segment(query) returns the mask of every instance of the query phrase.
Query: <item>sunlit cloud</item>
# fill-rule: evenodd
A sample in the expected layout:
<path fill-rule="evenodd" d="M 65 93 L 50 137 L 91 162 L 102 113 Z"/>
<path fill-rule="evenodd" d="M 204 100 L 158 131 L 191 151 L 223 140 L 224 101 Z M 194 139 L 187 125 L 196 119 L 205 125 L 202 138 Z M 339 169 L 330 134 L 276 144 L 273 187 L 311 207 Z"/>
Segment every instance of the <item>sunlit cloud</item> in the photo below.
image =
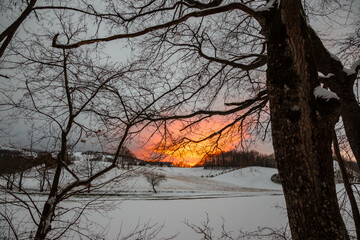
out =
<path fill-rule="evenodd" d="M 213 133 L 217 132 L 232 121 L 227 118 L 214 117 L 209 120 L 205 120 L 195 125 L 188 128 L 186 127 L 188 122 L 175 121 L 169 126 L 167 126 L 166 134 L 164 132 L 159 132 L 151 136 L 151 141 L 140 148 L 134 150 L 134 153 L 140 158 L 152 161 L 170 161 L 180 166 L 193 166 L 208 155 L 216 155 L 222 152 L 229 151 L 236 148 L 240 144 L 241 140 L 246 138 L 246 134 L 240 129 L 239 125 L 235 125 L 224 131 L 220 134 L 216 134 L 210 137 Z"/>

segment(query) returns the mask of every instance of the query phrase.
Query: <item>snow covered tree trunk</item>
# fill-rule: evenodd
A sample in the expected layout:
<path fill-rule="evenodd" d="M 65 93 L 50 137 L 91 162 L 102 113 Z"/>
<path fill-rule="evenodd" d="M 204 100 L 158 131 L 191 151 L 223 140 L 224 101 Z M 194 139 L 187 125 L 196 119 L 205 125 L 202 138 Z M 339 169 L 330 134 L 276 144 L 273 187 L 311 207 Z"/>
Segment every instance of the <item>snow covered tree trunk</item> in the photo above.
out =
<path fill-rule="evenodd" d="M 37 240 L 41 240 L 45 239 L 48 233 L 50 232 L 51 228 L 51 222 L 52 222 L 55 209 L 57 202 L 57 196 L 58 186 L 60 181 L 60 177 L 62 169 L 62 164 L 60 160 L 58 160 L 58 164 L 55 173 L 51 188 L 50 193 L 47 200 L 44 205 L 38 226 L 36 234 L 34 239 Z"/>
<path fill-rule="evenodd" d="M 269 93 L 273 142 L 278 169 L 282 182 L 292 236 L 293 240 L 308 239 L 350 239 L 340 214 L 334 182 L 331 145 L 333 128 L 339 117 L 340 102 L 337 98 L 324 99 L 320 97 L 315 99 L 314 90 L 319 84 L 308 35 L 306 22 L 300 0 L 281 1 L 280 10 L 273 8 L 267 12 L 265 29 L 268 45 L 268 59 L 267 84 Z"/>

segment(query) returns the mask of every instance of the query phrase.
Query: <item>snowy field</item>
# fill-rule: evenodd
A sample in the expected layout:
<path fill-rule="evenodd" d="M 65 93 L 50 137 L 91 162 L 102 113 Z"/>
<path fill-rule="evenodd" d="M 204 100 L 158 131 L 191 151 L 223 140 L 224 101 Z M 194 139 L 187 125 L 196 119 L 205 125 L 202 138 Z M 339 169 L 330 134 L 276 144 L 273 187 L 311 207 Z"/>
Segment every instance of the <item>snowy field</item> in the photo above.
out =
<path fill-rule="evenodd" d="M 153 229 L 162 226 L 161 230 L 154 239 L 162 239 L 175 235 L 175 239 L 202 239 L 203 236 L 196 233 L 185 223 L 201 226 L 209 219 L 208 226 L 212 228 L 213 239 L 217 239 L 221 236 L 222 226 L 235 238 L 240 235 L 240 231 L 247 232 L 255 231 L 260 227 L 266 227 L 277 229 L 286 227 L 287 221 L 285 210 L 285 203 L 282 191 L 281 185 L 273 183 L 270 179 L 273 174 L 277 173 L 277 169 L 258 167 L 249 167 L 241 169 L 214 169 L 163 167 L 147 167 L 136 168 L 136 174 L 108 187 L 94 190 L 89 194 L 74 196 L 63 203 L 62 207 L 69 208 L 87 203 L 103 194 L 102 198 L 93 202 L 80 222 L 82 227 L 86 230 L 88 234 L 93 234 L 91 239 L 100 239 L 99 234 L 105 239 L 122 239 L 137 228 L 138 230 L 145 226 L 157 225 Z M 34 199 L 39 203 L 46 201 L 46 197 L 37 193 L 38 182 L 30 172 L 25 178 L 24 186 L 31 192 Z M 166 180 L 156 187 L 157 193 L 155 194 L 143 174 L 145 172 L 155 172 L 166 175 Z M 115 168 L 114 171 L 107 174 L 101 181 L 106 181 L 114 176 L 123 174 L 125 170 Z M 22 218 L 21 226 L 27 226 L 27 231 L 33 227 Z M 68 220 L 73 217 L 71 211 L 61 217 Z M 66 173 L 62 178 L 63 183 L 70 180 Z M 22 210 L 16 213 L 21 216 L 26 215 L 26 211 Z M 81 236 L 71 236 L 72 239 L 82 239 Z M 105 209 L 99 209 L 98 206 L 106 206 Z M 137 239 L 136 235 L 129 239 Z M 260 239 L 258 237 L 244 239 Z"/>
<path fill-rule="evenodd" d="M 106 216 L 99 214 L 92 214 L 92 219 L 98 219 L 98 223 L 102 222 L 101 225 L 107 227 L 106 239 L 115 239 L 121 230 L 122 237 L 124 237 L 138 225 L 149 224 L 156 224 L 164 226 L 155 239 L 159 239 L 176 235 L 175 239 L 202 239 L 202 235 L 197 234 L 189 227 L 184 223 L 186 222 L 200 226 L 209 218 L 209 226 L 213 228 L 213 233 L 214 239 L 220 238 L 223 224 L 226 230 L 236 237 L 240 234 L 240 230 L 249 232 L 254 231 L 261 227 L 281 228 L 282 226 L 286 226 L 287 220 L 283 208 L 285 203 L 284 202 L 283 196 L 247 196 L 245 197 L 211 198 L 207 199 L 189 199 L 167 200 L 128 200 L 121 202 L 115 202 L 119 207 L 115 210 L 109 211 Z"/>
<path fill-rule="evenodd" d="M 102 226 L 107 226 L 107 239 L 116 238 L 121 229 L 122 237 L 126 236 L 136 225 L 151 224 L 157 224 L 164 227 L 155 239 L 159 239 L 175 235 L 175 239 L 200 239 L 204 236 L 195 233 L 185 222 L 200 226 L 209 219 L 209 226 L 213 228 L 214 240 L 221 236 L 222 226 L 235 237 L 240 234 L 239 230 L 246 232 L 256 231 L 260 227 L 269 227 L 277 229 L 286 226 L 287 219 L 283 209 L 285 205 L 280 185 L 271 182 L 270 177 L 277 172 L 276 169 L 252 167 L 236 170 L 211 170 L 200 168 L 165 168 L 154 168 L 154 170 L 164 173 L 168 179 L 157 187 L 158 193 L 152 193 L 151 188 L 144 178 L 138 178 L 128 183 L 131 187 L 132 196 L 124 197 L 124 201 L 114 201 L 119 207 L 108 212 L 106 217 L 99 214 L 93 214 L 94 219 L 102 219 Z"/>
<path fill-rule="evenodd" d="M 196 198 L 223 197 L 237 196 L 282 194 L 281 189 L 281 185 L 271 182 L 270 178 L 273 174 L 278 173 L 276 169 L 256 167 L 252 167 L 241 169 L 221 169 L 215 170 L 199 168 L 181 168 L 169 167 L 157 168 L 148 167 L 148 170 L 164 174 L 166 177 L 166 181 L 161 183 L 157 188 L 158 193 L 152 193 L 151 187 L 143 176 L 127 180 L 123 186 L 127 189 L 126 193 L 142 194 L 142 197 L 159 199 Z"/>

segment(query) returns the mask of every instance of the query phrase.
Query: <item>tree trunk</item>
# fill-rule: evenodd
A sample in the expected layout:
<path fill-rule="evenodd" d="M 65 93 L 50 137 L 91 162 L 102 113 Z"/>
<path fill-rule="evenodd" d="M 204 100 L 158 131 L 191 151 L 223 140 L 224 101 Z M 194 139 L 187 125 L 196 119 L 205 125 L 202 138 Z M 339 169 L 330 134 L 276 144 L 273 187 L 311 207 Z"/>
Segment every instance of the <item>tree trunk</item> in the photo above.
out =
<path fill-rule="evenodd" d="M 0 47 L 0 58 L 2 57 L 7 47 L 11 41 L 15 33 L 21 24 L 28 16 L 31 12 L 37 1 L 38 0 L 29 0 L 27 6 L 18 19 L 13 22 L 9 27 L 0 34 L 0 43 L 2 42 L 1 46 Z"/>
<path fill-rule="evenodd" d="M 335 84 L 338 85 L 331 87 L 337 94 L 340 98 L 342 103 L 341 108 L 341 114 L 346 134 L 348 140 L 353 153 L 359 167 L 360 167 L 360 131 L 359 127 L 360 119 L 360 107 L 357 102 L 355 98 L 353 87 L 354 83 L 354 80 L 347 78 L 343 79 L 345 80 Z"/>
<path fill-rule="evenodd" d="M 62 163 L 59 159 L 58 162 L 51 188 L 50 193 L 46 202 L 45 202 L 38 226 L 36 234 L 34 240 L 44 240 L 51 229 L 51 224 L 53 220 L 54 213 L 57 202 L 57 194 L 58 186 L 60 181 L 60 177 L 62 169 Z"/>
<path fill-rule="evenodd" d="M 346 134 L 351 148 L 359 167 L 360 167 L 360 132 L 357 124 L 360 122 L 360 107 L 356 99 L 354 92 L 354 83 L 357 77 L 358 67 L 353 74 L 348 74 L 348 72 L 344 71 L 344 67 L 342 63 L 331 55 L 322 43 L 320 39 L 317 35 L 314 30 L 310 29 L 311 42 L 314 55 L 316 59 L 316 64 L 318 71 L 326 75 L 332 74 L 330 76 L 321 80 L 333 91 L 338 95 L 342 103 L 341 110 L 341 114 Z"/>
<path fill-rule="evenodd" d="M 340 214 L 333 175 L 333 164 L 331 147 L 333 127 L 338 119 L 340 103 L 335 99 L 325 100 L 320 98 L 315 99 L 313 92 L 319 84 L 308 36 L 307 26 L 300 0 L 281 1 L 280 10 L 273 8 L 267 12 L 265 33 L 268 41 L 268 57 L 267 84 L 269 93 L 273 142 L 278 169 L 282 182 L 292 236 L 293 240 L 308 239 L 350 239 Z"/>
<path fill-rule="evenodd" d="M 67 56 L 64 49 L 63 52 L 63 66 L 64 82 L 67 100 L 69 110 L 69 114 L 66 127 L 61 133 L 61 149 L 57 156 L 57 164 L 51 187 L 50 192 L 48 196 L 48 200 L 45 202 L 38 226 L 36 234 L 34 240 L 44 240 L 51 229 L 51 224 L 54 218 L 54 212 L 59 200 L 61 199 L 61 193 L 57 191 L 59 188 L 60 178 L 63 166 L 68 162 L 68 154 L 67 137 L 71 129 L 75 116 L 73 113 L 73 103 L 71 97 L 67 72 Z"/>
<path fill-rule="evenodd" d="M 44 190 L 46 180 L 46 176 L 47 166 L 45 165 L 43 170 L 42 179 L 40 181 L 40 192 L 43 192 Z"/>
<path fill-rule="evenodd" d="M 40 217 L 40 221 L 38 225 L 36 234 L 33 240 L 44 240 L 51 229 L 51 224 L 53 220 L 54 216 L 55 209 L 58 203 L 59 199 L 58 195 L 59 195 L 58 191 L 63 164 L 65 161 L 66 152 L 67 148 L 66 143 L 67 132 L 62 132 L 62 146 L 60 151 L 57 157 L 57 164 L 50 191 L 48 198 L 43 207 L 43 209 Z"/>
<path fill-rule="evenodd" d="M 22 189 L 22 185 L 23 175 L 25 170 L 21 169 L 20 172 L 19 180 L 18 187 L 19 191 L 23 190 Z"/>
<path fill-rule="evenodd" d="M 334 130 L 333 137 L 334 145 L 334 149 L 335 155 L 339 165 L 344 185 L 346 191 L 349 198 L 350 205 L 352 210 L 352 214 L 355 226 L 356 233 L 357 239 L 360 239 L 360 214 L 359 209 L 357 205 L 356 199 L 353 192 L 350 182 L 347 170 L 343 159 L 341 155 L 339 145 L 335 131 Z"/>
<path fill-rule="evenodd" d="M 14 175 L 15 177 L 15 173 L 10 173 L 7 179 L 7 189 L 12 191 L 13 190 L 13 186 L 15 178 Z"/>

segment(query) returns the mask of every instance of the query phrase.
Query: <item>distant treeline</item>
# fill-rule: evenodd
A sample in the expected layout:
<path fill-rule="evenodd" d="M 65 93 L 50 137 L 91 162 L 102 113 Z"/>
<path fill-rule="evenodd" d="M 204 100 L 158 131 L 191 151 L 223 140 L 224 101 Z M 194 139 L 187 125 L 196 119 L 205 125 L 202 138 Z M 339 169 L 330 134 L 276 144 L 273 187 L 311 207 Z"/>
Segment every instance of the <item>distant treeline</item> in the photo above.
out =
<path fill-rule="evenodd" d="M 276 168 L 276 164 L 274 154 L 266 155 L 268 154 L 263 154 L 253 150 L 245 151 L 231 150 L 233 151 L 224 152 L 220 154 L 214 155 L 208 155 L 196 166 L 202 166 L 206 168 L 221 167 L 241 167 L 256 166 L 269 167 Z"/>
<path fill-rule="evenodd" d="M 11 174 L 21 172 L 34 167 L 44 164 L 48 167 L 56 167 L 56 160 L 53 158 L 51 153 L 46 152 L 42 152 L 38 153 L 34 156 L 29 155 L 22 153 L 24 152 L 13 150 L 15 151 L 9 150 L 0 150 L 0 174 Z"/>
<path fill-rule="evenodd" d="M 199 167 L 211 168 L 216 167 L 238 167 L 242 168 L 243 167 L 254 166 L 269 167 L 276 168 L 276 163 L 274 154 L 268 154 L 270 155 L 260 153 L 254 150 L 245 151 L 233 150 L 232 151 L 224 152 L 220 154 L 211 154 L 207 155 L 204 159 L 194 166 Z M 360 170 L 358 165 L 355 161 L 351 161 L 344 158 L 347 169 L 352 171 L 355 173 L 360 174 Z"/>
<path fill-rule="evenodd" d="M 19 173 L 27 170 L 34 167 L 41 166 L 45 167 L 47 169 L 56 168 L 57 161 L 55 157 L 56 155 L 49 152 L 43 151 L 25 151 L 14 149 L 0 149 L 0 175 L 5 174 L 10 174 Z M 86 151 L 81 154 L 88 155 L 92 155 L 92 158 L 88 159 L 90 161 L 112 161 L 112 157 L 108 158 L 114 154 L 104 152 L 90 151 Z M 124 147 L 120 152 L 120 156 L 128 162 L 135 159 L 135 155 L 128 149 Z M 75 159 L 74 154 L 70 153 L 66 155 L 65 164 L 70 165 Z"/>

